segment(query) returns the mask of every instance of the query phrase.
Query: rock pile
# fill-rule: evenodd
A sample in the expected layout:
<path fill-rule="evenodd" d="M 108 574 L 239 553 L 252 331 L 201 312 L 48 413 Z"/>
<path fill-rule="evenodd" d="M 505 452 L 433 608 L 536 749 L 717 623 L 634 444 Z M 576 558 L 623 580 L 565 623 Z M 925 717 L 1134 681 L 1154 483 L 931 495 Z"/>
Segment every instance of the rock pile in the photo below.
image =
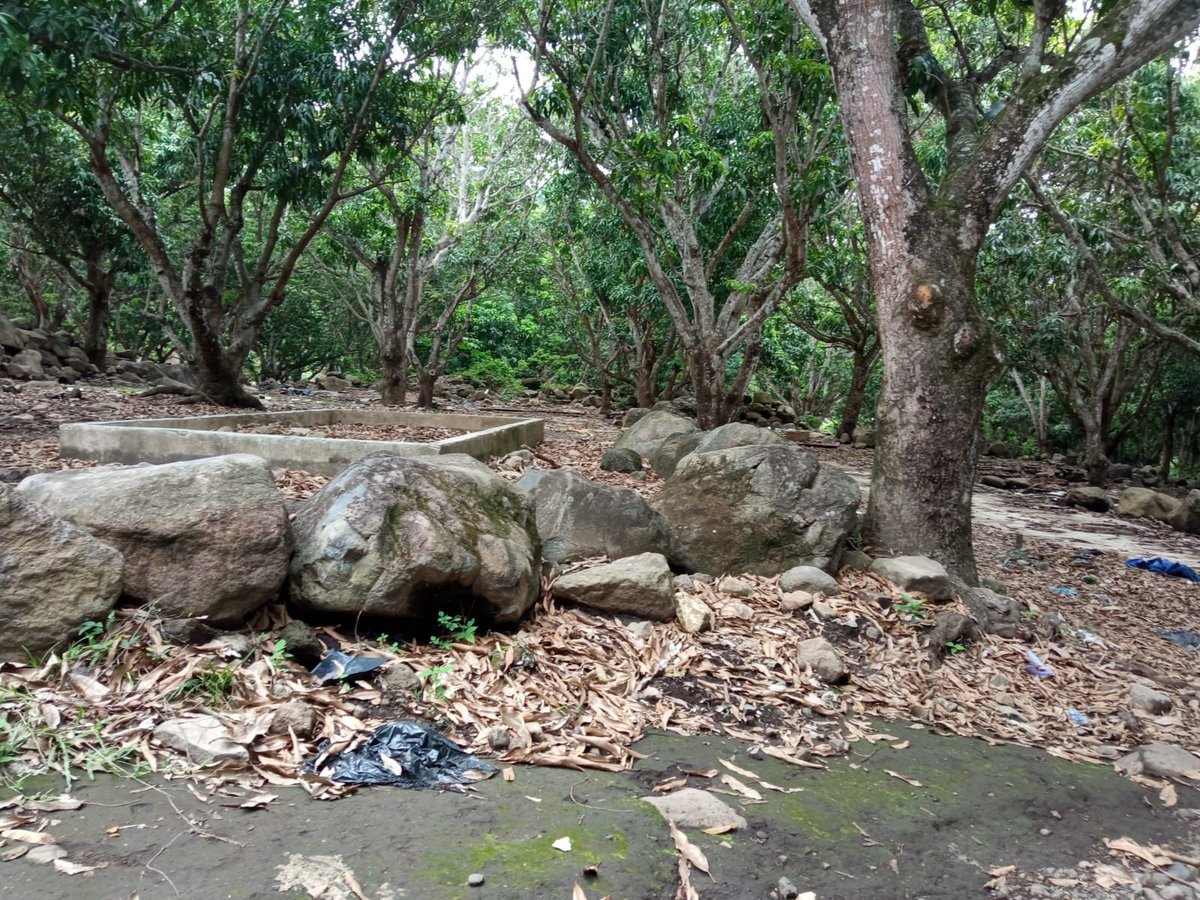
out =
<path fill-rule="evenodd" d="M 91 363 L 78 341 L 64 331 L 51 332 L 36 328 L 24 328 L 0 315 L 0 372 L 10 378 L 21 380 L 52 380 L 71 384 L 83 376 L 99 374 L 99 369 Z"/>

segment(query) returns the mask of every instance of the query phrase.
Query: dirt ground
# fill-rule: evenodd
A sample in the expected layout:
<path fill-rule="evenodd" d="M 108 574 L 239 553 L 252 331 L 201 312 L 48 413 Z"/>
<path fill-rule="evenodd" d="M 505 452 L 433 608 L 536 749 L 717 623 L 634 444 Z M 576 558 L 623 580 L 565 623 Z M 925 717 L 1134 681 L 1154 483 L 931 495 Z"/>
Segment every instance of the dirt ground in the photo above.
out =
<path fill-rule="evenodd" d="M 7 853 L 22 842 L 0 831 L 0 895 L 24 898 L 455 898 L 682 898 L 677 850 L 665 822 L 638 799 L 664 783 L 709 788 L 749 819 L 748 830 L 712 835 L 689 829 L 688 838 L 705 853 L 712 878 L 692 867 L 691 886 L 703 898 L 768 898 L 781 877 L 820 898 L 1097 897 L 1200 897 L 1200 845 L 1196 819 L 1180 812 L 1200 808 L 1200 793 L 1187 786 L 1132 782 L 1107 766 L 1069 762 L 1155 738 L 1198 748 L 1193 718 L 1200 713 L 1197 652 L 1162 641 L 1156 629 L 1196 627 L 1198 586 L 1123 567 L 1127 555 L 1166 555 L 1200 568 L 1200 540 L 1148 523 L 1060 508 L 1053 501 L 1056 484 L 1037 463 L 987 461 L 985 465 L 1034 476 L 1031 489 L 1017 492 L 980 487 L 976 495 L 976 541 L 982 570 L 1034 612 L 1051 613 L 1106 642 L 1101 650 L 1081 639 L 1029 640 L 1051 653 L 1061 678 L 1053 685 L 1014 686 L 1007 698 L 1025 714 L 1016 723 L 995 717 L 996 674 L 1018 668 L 1025 643 L 992 641 L 927 673 L 916 630 L 892 621 L 893 651 L 867 646 L 859 660 L 861 685 L 845 692 L 840 711 L 857 715 L 857 725 L 825 739 L 838 752 L 810 757 L 828 768 L 818 771 L 756 753 L 753 737 L 774 732 L 740 720 L 751 703 L 733 704 L 739 727 L 729 726 L 730 681 L 716 694 L 695 675 L 660 679 L 665 694 L 673 683 L 697 716 L 713 716 L 712 732 L 686 736 L 650 731 L 632 747 L 632 769 L 610 772 L 516 765 L 511 782 L 495 776 L 467 795 L 370 788 L 328 803 L 295 788 L 269 786 L 273 799 L 252 809 L 240 805 L 261 787 L 234 792 L 185 779 L 96 777 L 71 788 L 79 808 L 43 811 L 36 824 L 82 871 L 72 875 Z M 0 393 L 0 480 L 14 481 L 34 471 L 78 464 L 57 459 L 56 428 L 61 422 L 214 412 L 161 397 L 141 400 L 110 386 L 24 385 L 19 393 Z M 598 471 L 595 460 L 618 434 L 614 423 L 582 409 L 521 407 L 547 418 L 547 441 L 537 449 L 543 465 L 575 464 L 589 475 L 652 494 L 660 483 L 651 473 L 638 482 Z M 1129 721 L 1106 696 L 1125 689 L 1123 672 L 1171 689 L 1180 711 L 1173 722 Z M 815 452 L 866 481 L 870 453 L 832 446 Z M 727 636 L 705 645 L 714 663 L 732 666 L 744 641 L 731 623 Z M 272 409 L 363 400 L 356 395 L 273 395 Z M 280 487 L 297 499 L 312 494 L 324 479 L 279 472 Z M 870 609 L 871 584 L 846 587 L 851 616 Z M 1064 708 L 1072 703 L 1090 711 L 1094 728 L 1064 727 Z M 57 794 L 64 786 L 49 778 L 26 781 L 25 794 Z M 1137 848 L 1166 847 L 1165 856 L 1105 846 L 1125 837 Z M 907 653 L 925 678 L 908 685 L 903 665 Z M 737 781 L 759 800 L 721 779 L 740 770 Z M 572 838 L 569 852 L 551 846 L 561 837 Z M 484 875 L 482 886 L 468 887 L 471 874 Z"/>

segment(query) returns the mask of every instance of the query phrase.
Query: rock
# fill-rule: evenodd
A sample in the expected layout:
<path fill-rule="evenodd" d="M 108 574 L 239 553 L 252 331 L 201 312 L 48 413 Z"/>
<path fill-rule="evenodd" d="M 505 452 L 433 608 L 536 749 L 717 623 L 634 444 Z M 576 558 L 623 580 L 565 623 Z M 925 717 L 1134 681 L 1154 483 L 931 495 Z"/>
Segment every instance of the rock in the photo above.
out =
<path fill-rule="evenodd" d="M 727 576 L 718 582 L 718 590 L 732 597 L 743 598 L 751 596 L 754 590 L 752 586 L 741 579 L 731 576 Z"/>
<path fill-rule="evenodd" d="M 121 553 L 79 528 L 54 517 L 28 502 L 8 485 L 0 484 L 0 617 L 5 625 L 0 633 L 0 659 L 24 662 L 74 638 L 85 621 L 103 621 L 115 604 L 121 592 L 124 565 Z"/>
<path fill-rule="evenodd" d="M 0 314 L 0 348 L 16 351 L 24 350 L 24 341 L 15 325 L 8 319 Z"/>
<path fill-rule="evenodd" d="M 696 447 L 694 452 L 705 452 L 731 449 L 735 447 L 761 445 L 788 445 L 789 441 L 767 429 L 742 423 L 730 423 L 706 432 Z"/>
<path fill-rule="evenodd" d="M 844 682 L 847 677 L 846 667 L 837 651 L 829 641 L 821 637 L 816 637 L 800 642 L 797 647 L 796 658 L 798 667 L 802 670 L 810 668 L 815 676 L 826 684 L 838 684 Z"/>
<path fill-rule="evenodd" d="M 600 470 L 618 473 L 630 473 L 642 471 L 642 457 L 637 451 L 630 448 L 610 448 L 601 457 L 599 464 Z"/>
<path fill-rule="evenodd" d="M 1182 500 L 1178 501 L 1174 510 L 1169 514 L 1167 521 L 1175 530 L 1192 534 L 1200 534 L 1200 490 L 1191 490 Z"/>
<path fill-rule="evenodd" d="M 1180 502 L 1169 496 L 1146 488 L 1130 487 L 1123 490 L 1119 496 L 1117 511 L 1118 515 L 1149 518 L 1167 523 Z"/>
<path fill-rule="evenodd" d="M 301 700 L 292 700 L 281 705 L 276 711 L 272 719 L 269 729 L 269 734 L 288 734 L 289 730 L 293 732 L 300 738 L 306 740 L 312 737 L 316 729 L 318 722 L 317 714 L 313 707 Z"/>
<path fill-rule="evenodd" d="M 209 715 L 191 715 L 163 721 L 153 732 L 153 738 L 165 746 L 185 753 L 192 762 L 204 765 L 227 761 L 249 762 L 249 754 L 245 748 L 233 741 L 225 725 L 216 717 Z"/>
<path fill-rule="evenodd" d="M 300 620 L 292 620 L 280 631 L 280 637 L 285 643 L 285 652 L 299 664 L 308 669 L 315 667 L 325 655 L 326 647 L 312 627 Z"/>
<path fill-rule="evenodd" d="M 40 379 L 45 377 L 45 371 L 43 365 L 41 353 L 31 348 L 18 351 L 7 364 L 6 369 L 8 375 L 13 378 Z"/>
<path fill-rule="evenodd" d="M 378 680 L 379 686 L 385 690 L 399 694 L 412 696 L 420 693 L 422 689 L 422 682 L 410 665 L 400 662 L 390 664 L 382 670 Z"/>
<path fill-rule="evenodd" d="M 1020 625 L 1022 609 L 1018 602 L 987 587 L 974 587 L 963 584 L 955 584 L 966 606 L 970 609 L 984 632 L 1005 637 L 1014 637 Z"/>
<path fill-rule="evenodd" d="M 1068 505 L 1079 506 L 1095 512 L 1107 512 L 1111 507 L 1111 501 L 1105 489 L 1093 486 L 1079 486 L 1070 488 L 1065 495 L 1065 500 Z"/>
<path fill-rule="evenodd" d="M 995 475 L 987 474 L 980 477 L 980 483 L 987 486 L 999 489 L 1004 489 L 1008 486 L 1006 479 Z"/>
<path fill-rule="evenodd" d="M 468 886 L 473 887 L 479 887 L 485 884 L 485 876 L 480 873 L 473 873 L 468 876 L 467 881 Z"/>
<path fill-rule="evenodd" d="M 1109 479 L 1114 480 L 1128 479 L 1133 473 L 1133 468 L 1130 464 L 1120 463 L 1110 463 L 1107 468 L 1106 475 Z"/>
<path fill-rule="evenodd" d="M 837 608 L 833 605 L 821 599 L 814 598 L 811 608 L 814 614 L 823 621 L 827 621 L 837 617 Z"/>
<path fill-rule="evenodd" d="M 494 623 L 519 621 L 539 595 L 540 553 L 531 499 L 475 459 L 461 454 L 410 459 L 380 452 L 353 462 L 304 505 L 294 521 L 296 548 L 290 571 L 291 599 L 300 607 L 317 611 L 407 619 L 432 617 L 439 610 L 470 608 Z"/>
<path fill-rule="evenodd" d="M 857 549 L 850 548 L 843 551 L 839 561 L 839 568 L 860 572 L 865 572 L 869 570 L 871 565 L 874 560 L 871 556 Z"/>
<path fill-rule="evenodd" d="M 651 505 L 667 519 L 673 561 L 686 570 L 737 572 L 773 576 L 801 563 L 829 567 L 840 554 L 847 537 L 856 524 L 860 491 L 848 474 L 820 464 L 812 454 L 786 444 L 742 447 L 687 455 Z"/>
<path fill-rule="evenodd" d="M 684 788 L 662 796 L 649 796 L 641 798 L 657 809 L 665 820 L 681 828 L 710 829 L 731 825 L 735 830 L 748 828 L 747 820 L 724 802 L 709 792 L 694 788 Z"/>
<path fill-rule="evenodd" d="M 682 574 L 674 577 L 673 581 L 677 590 L 686 591 L 692 588 L 696 584 L 696 580 L 691 574 Z"/>
<path fill-rule="evenodd" d="M 814 596 L 810 593 L 803 591 L 795 591 L 783 594 L 781 601 L 781 608 L 785 611 L 801 611 L 810 608 L 814 602 Z"/>
<path fill-rule="evenodd" d="M 652 468 L 660 477 L 665 479 L 672 476 L 680 460 L 692 453 L 703 438 L 703 432 L 678 433 L 668 436 L 650 453 L 649 460 Z"/>
<path fill-rule="evenodd" d="M 552 591 L 554 597 L 612 613 L 627 614 L 654 620 L 667 620 L 675 616 L 674 585 L 666 557 L 658 553 L 644 553 L 562 576 L 555 581 Z"/>
<path fill-rule="evenodd" d="M 338 374 L 332 373 L 323 373 L 317 375 L 314 379 L 314 383 L 318 389 L 329 391 L 344 391 L 352 388 L 351 382 Z"/>
<path fill-rule="evenodd" d="M 988 444 L 984 454 L 992 457 L 1003 458 L 1011 458 L 1016 455 L 1010 445 L 1004 442 L 998 441 Z"/>
<path fill-rule="evenodd" d="M 875 560 L 870 567 L 870 572 L 899 586 L 902 590 L 919 592 L 936 601 L 950 600 L 954 596 L 952 583 L 948 574 L 941 564 L 927 557 L 913 556 L 902 556 L 891 558 L 883 558 Z"/>
<path fill-rule="evenodd" d="M 853 439 L 855 444 L 860 444 L 867 448 L 874 448 L 876 441 L 876 433 L 874 429 L 860 426 L 854 430 Z"/>
<path fill-rule="evenodd" d="M 1140 683 L 1130 684 L 1130 698 L 1132 706 L 1136 709 L 1154 715 L 1162 715 L 1169 712 L 1173 706 L 1171 698 L 1165 693 Z"/>
<path fill-rule="evenodd" d="M 1179 746 L 1160 743 L 1153 743 L 1139 747 L 1117 760 L 1115 764 L 1117 770 L 1129 775 L 1148 774 L 1162 777 L 1199 779 L 1200 775 L 1200 758 Z"/>
<path fill-rule="evenodd" d="M 779 585 L 781 591 L 788 593 L 796 591 L 803 591 L 831 596 L 837 596 L 840 592 L 840 587 L 836 579 L 821 569 L 813 566 L 796 566 L 784 572 L 780 577 Z"/>
<path fill-rule="evenodd" d="M 211 642 L 219 636 L 218 632 L 201 619 L 189 618 L 162 619 L 158 624 L 159 631 L 166 640 L 181 645 L 199 645 Z"/>
<path fill-rule="evenodd" d="M 714 625 L 714 616 L 710 607 L 702 600 L 694 595 L 683 592 L 676 592 L 673 599 L 675 610 L 675 616 L 680 629 L 687 633 L 695 633 L 711 630 Z"/>
<path fill-rule="evenodd" d="M 560 563 L 600 556 L 616 559 L 651 552 L 666 553 L 669 539 L 666 521 L 633 489 L 592 482 L 571 468 L 561 468 L 543 474 L 530 491 L 535 512 L 537 530 L 542 542 L 542 557 L 549 562 Z"/>
<path fill-rule="evenodd" d="M 955 649 L 952 645 L 964 645 L 979 637 L 979 629 L 974 619 L 960 613 L 952 612 L 939 612 L 935 618 L 929 637 L 929 649 L 934 659 L 941 659 Z"/>
<path fill-rule="evenodd" d="M 721 611 L 722 616 L 726 618 L 733 618 L 748 621 L 754 617 L 754 609 L 747 604 L 737 600 L 726 603 L 722 606 Z"/>
<path fill-rule="evenodd" d="M 489 747 L 496 752 L 502 752 L 508 749 L 511 743 L 512 737 L 508 729 L 504 726 L 496 726 L 488 732 L 487 737 Z"/>
<path fill-rule="evenodd" d="M 286 509 L 265 462 L 257 456 L 237 454 L 151 466 L 87 469 L 37 475 L 27 479 L 17 488 L 26 499 L 77 525 L 121 551 L 125 558 L 124 594 L 171 617 L 206 617 L 211 625 L 238 625 L 249 612 L 278 597 L 286 576 L 292 544 Z"/>
<path fill-rule="evenodd" d="M 654 410 L 640 418 L 621 433 L 614 445 L 614 449 L 632 449 L 644 458 L 648 458 L 663 440 L 672 435 L 684 433 L 697 433 L 699 430 L 694 421 L 666 409 Z"/>
<path fill-rule="evenodd" d="M 652 410 L 648 408 L 633 408 L 626 411 L 622 419 L 622 428 L 626 430 L 649 414 Z"/>

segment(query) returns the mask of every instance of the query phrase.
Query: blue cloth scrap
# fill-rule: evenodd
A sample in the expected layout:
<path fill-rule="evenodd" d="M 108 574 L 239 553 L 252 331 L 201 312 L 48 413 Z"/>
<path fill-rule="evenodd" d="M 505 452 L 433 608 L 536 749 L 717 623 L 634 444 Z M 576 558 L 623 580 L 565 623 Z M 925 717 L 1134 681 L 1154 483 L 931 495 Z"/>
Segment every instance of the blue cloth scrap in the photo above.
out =
<path fill-rule="evenodd" d="M 1181 577 L 1193 582 L 1200 582 L 1200 576 L 1193 569 L 1182 563 L 1161 557 L 1152 557 L 1148 558 L 1131 558 L 1126 561 L 1126 565 L 1131 568 L 1136 568 L 1171 576 Z"/>

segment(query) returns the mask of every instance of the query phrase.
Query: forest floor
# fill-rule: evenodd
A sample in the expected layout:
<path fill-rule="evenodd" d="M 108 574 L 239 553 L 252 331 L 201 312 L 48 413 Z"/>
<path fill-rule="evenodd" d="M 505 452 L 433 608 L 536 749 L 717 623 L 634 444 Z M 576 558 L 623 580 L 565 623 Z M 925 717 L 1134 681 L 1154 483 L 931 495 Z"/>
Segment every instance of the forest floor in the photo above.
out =
<path fill-rule="evenodd" d="M 13 800 L 0 813 L 1 893 L 16 897 L 592 897 L 674 897 L 684 875 L 702 898 L 768 897 L 781 876 L 821 898 L 982 896 L 1049 897 L 1190 897 L 1200 871 L 1198 822 L 1180 812 L 1200 807 L 1200 793 L 1188 786 L 1117 776 L 1110 763 L 1121 752 L 1153 740 L 1200 750 L 1200 651 L 1171 644 L 1157 632 L 1196 627 L 1200 586 L 1125 567 L 1128 555 L 1164 555 L 1200 567 L 1200 540 L 1152 523 L 1061 508 L 1054 469 L 1038 462 L 986 459 L 980 470 L 1024 477 L 1031 488 L 1018 492 L 977 488 L 975 540 L 982 574 L 1003 583 L 1030 613 L 1025 641 L 987 637 L 936 664 L 927 651 L 926 623 L 879 604 L 888 587 L 867 575 L 844 575 L 836 619 L 827 622 L 783 612 L 774 580 L 747 578 L 753 622 L 722 614 L 715 632 L 689 637 L 666 625 L 643 631 L 545 602 L 518 634 L 482 634 L 476 644 L 443 648 L 368 641 L 328 626 L 324 633 L 350 647 L 397 656 L 417 670 L 453 666 L 441 694 L 405 704 L 373 687 L 315 689 L 301 669 L 270 676 L 335 722 L 361 730 L 400 714 L 435 723 L 472 750 L 490 756 L 486 733 L 511 715 L 506 684 L 519 682 L 525 720 L 545 724 L 545 741 L 511 748 L 497 762 L 507 770 L 464 795 L 368 788 L 330 804 L 295 772 L 313 746 L 264 746 L 254 772 L 187 779 L 169 756 L 143 739 L 136 749 L 160 774 L 77 782 L 68 801 Z M 57 458 L 57 426 L 62 422 L 205 414 L 217 410 L 106 386 L 30 385 L 0 396 L 0 481 L 81 463 Z M 592 477 L 652 494 L 661 482 L 598 471 L 598 459 L 619 431 L 593 412 L 540 404 L 483 404 L 476 411 L 529 412 L 548 421 L 539 465 L 573 465 Z M 682 846 L 636 797 L 685 784 L 723 792 L 750 822 L 746 830 L 711 835 L 691 830 Z M 836 640 L 856 675 L 839 693 L 805 686 L 785 648 L 814 633 Z M 44 707 L 80 705 L 66 679 L 27 667 L 4 673 L 5 701 L 25 689 Z M 121 658 L 121 673 L 206 665 L 203 647 Z M 96 702 L 99 735 L 128 735 L 148 712 Z M 1172 696 L 1172 712 L 1151 717 L 1128 710 L 1128 689 L 1138 681 Z M 370 402 L 367 393 L 270 396 L 271 409 Z M 823 460 L 865 477 L 870 453 L 835 445 L 813 448 Z M 281 470 L 276 482 L 296 502 L 318 490 L 326 478 Z M 277 695 L 249 677 L 230 697 L 261 713 Z M 1021 674 L 1026 650 L 1036 649 L 1057 674 L 1043 681 Z M 125 610 L 115 631 L 130 638 L 153 634 L 154 623 Z M 251 630 L 269 647 L 287 612 L 273 609 Z M 528 662 L 494 677 L 488 659 L 517 647 Z M 678 862 L 696 846 L 705 854 L 713 878 Z M 38 778 L 22 788 L 61 791 L 63 779 Z M 28 860 L 42 844 L 58 848 L 40 866 Z M 723 611 L 711 586 L 696 585 L 710 603 Z M 99 664 L 91 674 L 101 683 L 116 673 Z M 486 876 L 482 888 L 465 886 L 472 872 Z M 570 852 L 551 844 L 571 836 Z"/>

